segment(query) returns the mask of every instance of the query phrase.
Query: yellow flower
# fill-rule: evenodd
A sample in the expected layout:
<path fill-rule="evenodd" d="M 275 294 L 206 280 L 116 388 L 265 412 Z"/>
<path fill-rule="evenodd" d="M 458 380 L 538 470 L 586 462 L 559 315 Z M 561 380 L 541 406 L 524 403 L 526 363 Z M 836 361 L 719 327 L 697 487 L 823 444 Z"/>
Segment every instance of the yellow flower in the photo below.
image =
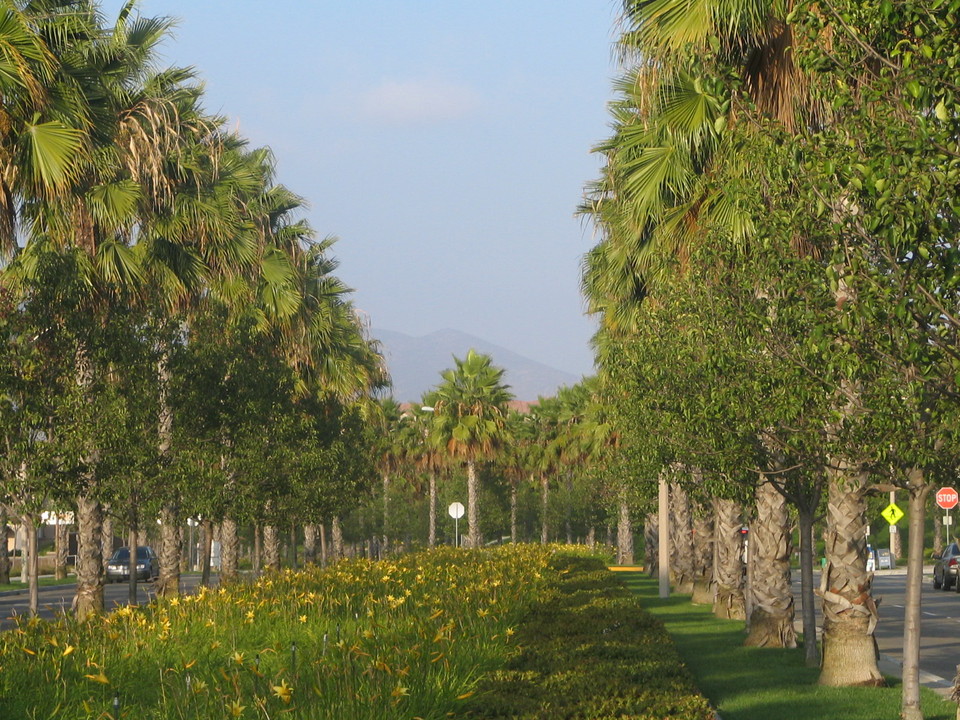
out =
<path fill-rule="evenodd" d="M 74 646 L 68 644 L 64 649 L 62 656 L 64 657 L 68 656 L 74 652 L 75 648 Z"/>
<path fill-rule="evenodd" d="M 240 704 L 239 700 L 235 700 L 227 705 L 227 708 L 230 714 L 233 718 L 237 718 L 241 717 L 246 706 Z"/>
<path fill-rule="evenodd" d="M 299 622 L 302 623 L 306 623 L 308 618 L 307 619 L 307 615 L 300 615 L 299 618 Z"/>
<path fill-rule="evenodd" d="M 398 684 L 391 692 L 391 696 L 399 699 L 400 697 L 409 696 L 409 690 L 405 687 Z"/>
<path fill-rule="evenodd" d="M 92 681 L 103 684 L 108 685 L 110 684 L 108 679 L 102 671 L 96 675 L 88 674 L 84 676 Z"/>
<path fill-rule="evenodd" d="M 238 665 L 243 665 L 245 658 L 244 653 L 240 651 L 236 651 L 231 657 L 234 662 Z"/>
<path fill-rule="evenodd" d="M 282 680 L 280 685 L 274 686 L 270 686 L 274 695 L 285 703 L 289 703 L 291 701 L 293 688 L 287 684 L 286 679 Z"/>

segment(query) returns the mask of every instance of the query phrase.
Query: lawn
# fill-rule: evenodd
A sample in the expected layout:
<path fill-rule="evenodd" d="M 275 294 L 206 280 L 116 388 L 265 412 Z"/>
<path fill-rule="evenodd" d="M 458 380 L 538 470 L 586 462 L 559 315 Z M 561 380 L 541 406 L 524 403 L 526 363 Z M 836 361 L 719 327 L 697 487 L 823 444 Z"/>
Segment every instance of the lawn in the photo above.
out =
<path fill-rule="evenodd" d="M 689 596 L 674 595 L 667 599 L 659 599 L 657 581 L 639 573 L 617 573 L 640 598 L 642 606 L 663 621 L 694 676 L 699 688 L 717 709 L 724 720 L 822 720 L 826 718 L 849 720 L 896 720 L 900 715 L 900 680 L 891 679 L 891 686 L 886 688 L 828 688 L 817 685 L 819 669 L 805 667 L 802 649 L 743 648 L 744 631 L 742 622 L 714 618 L 709 607 L 690 605 Z M 957 706 L 924 688 L 922 701 L 925 720 L 954 720 L 957 716 Z"/>

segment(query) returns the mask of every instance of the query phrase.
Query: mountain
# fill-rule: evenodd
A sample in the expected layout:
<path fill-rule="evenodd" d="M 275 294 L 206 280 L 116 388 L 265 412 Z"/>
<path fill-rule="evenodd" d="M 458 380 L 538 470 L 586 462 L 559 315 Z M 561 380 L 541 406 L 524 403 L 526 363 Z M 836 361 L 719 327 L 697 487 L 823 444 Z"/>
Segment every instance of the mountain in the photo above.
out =
<path fill-rule="evenodd" d="M 463 359 L 469 349 L 492 356 L 494 365 L 505 369 L 504 379 L 518 400 L 533 401 L 539 396 L 552 396 L 560 386 L 576 384 L 581 378 L 522 356 L 508 349 L 474 336 L 452 329 L 440 330 L 421 337 L 414 337 L 393 331 L 374 329 L 371 334 L 381 342 L 393 382 L 392 395 L 399 402 L 415 401 L 440 382 L 440 372 L 454 366 L 453 356 Z"/>

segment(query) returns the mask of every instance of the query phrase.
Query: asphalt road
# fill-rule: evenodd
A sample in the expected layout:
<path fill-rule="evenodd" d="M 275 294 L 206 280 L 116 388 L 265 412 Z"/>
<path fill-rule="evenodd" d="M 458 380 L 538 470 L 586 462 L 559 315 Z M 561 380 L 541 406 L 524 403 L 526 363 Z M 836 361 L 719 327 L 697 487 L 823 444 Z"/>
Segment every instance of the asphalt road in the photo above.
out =
<path fill-rule="evenodd" d="M 51 619 L 59 613 L 70 608 L 73 598 L 75 585 L 70 584 L 39 588 L 40 617 Z M 29 597 L 26 593 L 0 596 L 0 629 L 9 629 L 14 624 L 11 618 L 15 615 L 24 615 L 28 613 Z M 129 595 L 128 583 L 105 585 L 105 605 L 109 609 L 127 604 Z M 200 575 L 182 575 L 181 580 L 181 591 L 187 593 L 193 592 L 199 585 Z M 140 582 L 138 586 L 138 600 L 142 605 L 154 598 L 153 584 Z M 212 581 L 216 581 L 216 576 L 212 576 Z"/>
<path fill-rule="evenodd" d="M 932 589 L 932 568 L 925 568 L 921 600 L 921 651 L 920 655 L 921 683 L 939 690 L 952 686 L 960 658 L 960 594 Z M 906 573 L 904 568 L 893 571 L 878 571 L 874 578 L 873 593 L 879 600 L 880 619 L 875 634 L 880 653 L 887 666 L 881 670 L 892 673 L 902 661 L 904 608 Z M 800 583 L 797 576 L 793 585 L 797 599 L 796 610 L 799 630 L 801 605 L 799 597 Z M 814 587 L 819 587 L 819 573 L 815 573 Z M 822 622 L 817 606 L 818 630 Z"/>

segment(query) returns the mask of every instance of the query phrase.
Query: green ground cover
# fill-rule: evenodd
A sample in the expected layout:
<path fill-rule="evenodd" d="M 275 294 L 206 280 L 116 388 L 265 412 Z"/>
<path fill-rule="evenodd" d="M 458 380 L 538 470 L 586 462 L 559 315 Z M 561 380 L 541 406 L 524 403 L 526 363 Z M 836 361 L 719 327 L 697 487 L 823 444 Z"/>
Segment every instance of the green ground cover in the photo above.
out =
<path fill-rule="evenodd" d="M 591 719 L 652 720 L 710 720 L 715 716 L 698 689 L 660 621 L 647 612 L 599 558 L 563 554 L 554 559 L 552 566 L 563 573 L 561 581 L 552 585 L 517 628 L 516 639 L 520 651 L 511 658 L 504 669 L 485 675 L 466 713 L 472 718 L 531 720 Z"/>
<path fill-rule="evenodd" d="M 44 577 L 39 579 L 38 584 L 42 587 L 64 585 L 76 585 L 76 577 L 70 577 L 60 580 L 50 577 Z M 0 592 L 18 590 L 27 590 L 29 585 L 16 581 L 11 581 L 11 583 L 5 584 L 0 583 Z"/>
<path fill-rule="evenodd" d="M 716 619 L 708 607 L 691 605 L 688 596 L 674 595 L 667 599 L 659 599 L 657 582 L 643 573 L 617 573 L 637 595 L 643 607 L 662 620 L 691 671 L 699 688 L 717 709 L 724 720 L 816 720 L 833 719 L 854 720 L 896 720 L 900 715 L 900 689 L 898 680 L 893 680 L 888 688 L 827 688 L 817 685 L 818 669 L 805 667 L 802 649 L 775 649 L 743 647 L 744 631 L 742 622 Z M 923 712 L 927 720 L 955 720 L 957 707 L 929 690 L 923 689 Z"/>

